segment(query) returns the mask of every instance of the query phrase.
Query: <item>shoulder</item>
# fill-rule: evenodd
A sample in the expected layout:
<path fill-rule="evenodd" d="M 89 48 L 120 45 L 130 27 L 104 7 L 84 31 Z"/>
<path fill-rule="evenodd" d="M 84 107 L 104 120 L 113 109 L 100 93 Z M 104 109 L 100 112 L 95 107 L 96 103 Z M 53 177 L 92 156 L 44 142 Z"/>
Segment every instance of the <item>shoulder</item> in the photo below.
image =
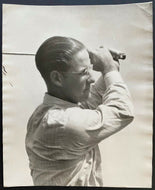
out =
<path fill-rule="evenodd" d="M 52 108 L 48 109 L 48 110 L 43 118 L 42 122 L 45 124 L 47 125 L 45 126 L 60 125 L 65 125 L 67 121 L 67 116 L 66 118 L 65 110 L 58 108 Z"/>

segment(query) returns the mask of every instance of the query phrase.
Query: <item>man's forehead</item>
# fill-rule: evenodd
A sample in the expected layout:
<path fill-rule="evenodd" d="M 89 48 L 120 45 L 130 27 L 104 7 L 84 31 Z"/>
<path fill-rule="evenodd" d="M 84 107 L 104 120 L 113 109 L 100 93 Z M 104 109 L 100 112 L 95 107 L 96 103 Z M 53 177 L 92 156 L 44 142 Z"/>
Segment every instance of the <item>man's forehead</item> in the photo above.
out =
<path fill-rule="evenodd" d="M 88 51 L 85 49 L 82 50 L 78 52 L 74 55 L 72 61 L 73 59 L 73 68 L 74 66 L 74 65 L 79 66 L 86 66 L 90 65 L 90 61 Z"/>

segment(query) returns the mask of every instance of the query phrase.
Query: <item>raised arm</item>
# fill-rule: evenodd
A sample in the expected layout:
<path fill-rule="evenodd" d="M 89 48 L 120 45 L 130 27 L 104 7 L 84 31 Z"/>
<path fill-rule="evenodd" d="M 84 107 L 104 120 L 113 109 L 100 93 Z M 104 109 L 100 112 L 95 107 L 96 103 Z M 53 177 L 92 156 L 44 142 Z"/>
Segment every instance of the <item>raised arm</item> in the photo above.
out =
<path fill-rule="evenodd" d="M 88 146 L 92 146 L 102 140 L 122 129 L 128 125 L 134 119 L 133 112 L 133 108 L 131 99 L 130 94 L 127 87 L 124 82 L 119 72 L 119 64 L 113 60 L 107 49 L 103 49 L 99 52 L 95 52 L 94 56 L 97 54 L 93 61 L 92 61 L 94 65 L 94 69 L 99 71 L 100 70 L 102 74 L 101 78 L 98 80 L 94 87 L 94 93 L 97 92 L 100 97 L 100 102 L 96 109 L 94 106 L 93 110 L 89 109 L 74 108 L 70 108 L 66 110 L 67 116 L 68 117 L 67 121 L 66 126 L 68 130 L 68 138 L 74 137 L 72 142 L 75 143 L 77 138 L 77 144 L 81 144 Z"/>

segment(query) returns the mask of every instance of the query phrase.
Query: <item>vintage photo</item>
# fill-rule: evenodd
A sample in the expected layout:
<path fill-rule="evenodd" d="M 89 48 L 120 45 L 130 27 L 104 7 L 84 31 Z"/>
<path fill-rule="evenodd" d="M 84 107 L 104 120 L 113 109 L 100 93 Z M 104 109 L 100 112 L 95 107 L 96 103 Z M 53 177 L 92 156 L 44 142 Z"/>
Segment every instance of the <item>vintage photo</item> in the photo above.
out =
<path fill-rule="evenodd" d="M 4 187 L 21 186 L 75 186 L 108 187 L 152 187 L 152 142 L 153 128 L 152 124 L 153 118 L 153 61 L 152 18 L 152 2 L 119 5 L 92 5 L 70 6 L 39 6 L 3 4 L 3 133 L 3 151 Z"/>

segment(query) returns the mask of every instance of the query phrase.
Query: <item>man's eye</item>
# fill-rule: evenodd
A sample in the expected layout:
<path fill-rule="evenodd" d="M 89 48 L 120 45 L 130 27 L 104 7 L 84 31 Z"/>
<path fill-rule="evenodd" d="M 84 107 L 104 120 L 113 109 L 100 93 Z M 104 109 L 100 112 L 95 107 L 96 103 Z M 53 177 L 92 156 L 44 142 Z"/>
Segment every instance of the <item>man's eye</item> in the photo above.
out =
<path fill-rule="evenodd" d="M 89 73 L 88 72 L 86 68 L 85 71 L 84 69 L 81 73 L 81 75 L 85 75 Z"/>

